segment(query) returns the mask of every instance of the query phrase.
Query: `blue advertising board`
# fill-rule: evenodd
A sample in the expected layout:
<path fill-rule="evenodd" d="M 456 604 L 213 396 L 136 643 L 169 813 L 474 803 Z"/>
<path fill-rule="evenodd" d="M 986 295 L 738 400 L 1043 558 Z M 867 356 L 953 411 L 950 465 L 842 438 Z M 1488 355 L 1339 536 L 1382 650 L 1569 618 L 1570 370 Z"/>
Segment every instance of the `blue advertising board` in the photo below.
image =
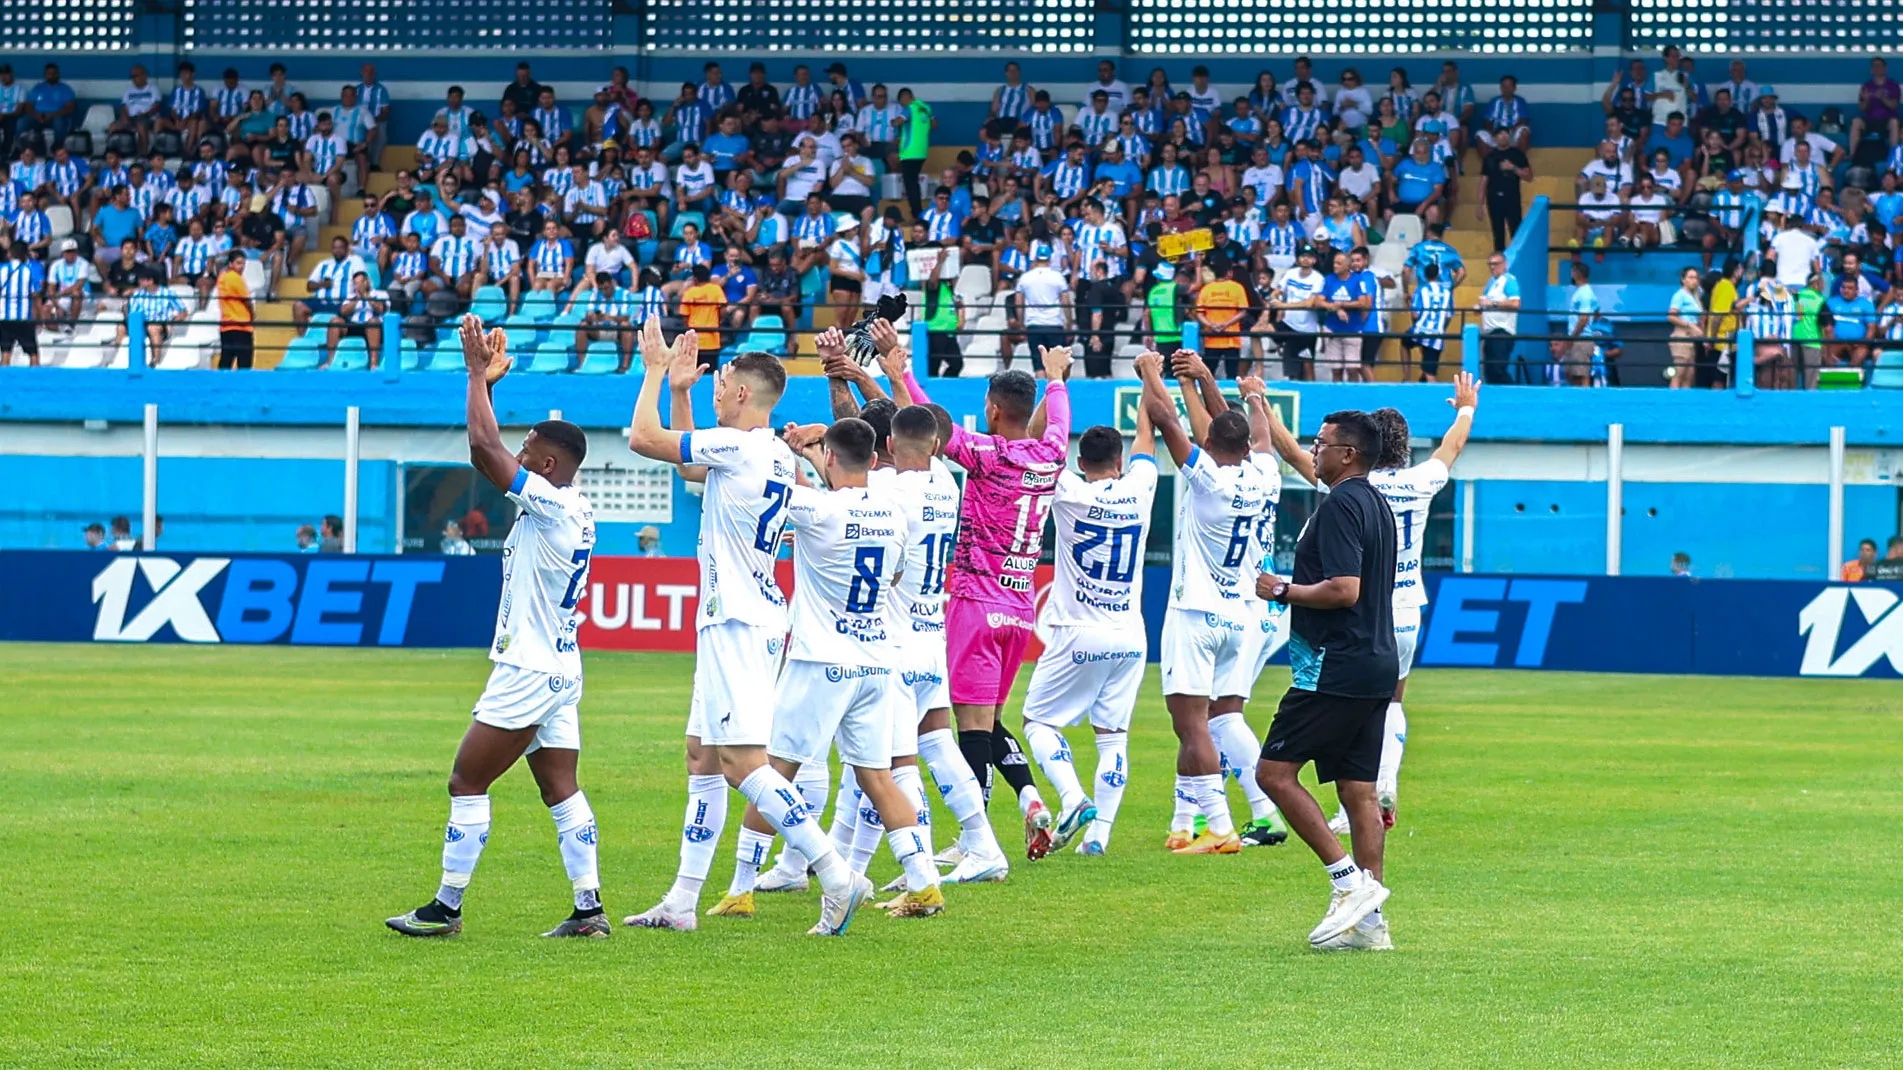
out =
<path fill-rule="evenodd" d="M 1903 585 L 1633 577 L 1428 574 L 1431 602 L 1425 611 L 1416 666 L 1681 674 L 1903 678 Z M 0 551 L 0 640 L 162 642 L 483 648 L 489 642 L 499 594 L 501 558 L 355 555 L 153 555 L 63 551 Z M 1167 568 L 1149 567 L 1144 601 L 1153 657 L 1158 650 L 1169 581 Z"/>

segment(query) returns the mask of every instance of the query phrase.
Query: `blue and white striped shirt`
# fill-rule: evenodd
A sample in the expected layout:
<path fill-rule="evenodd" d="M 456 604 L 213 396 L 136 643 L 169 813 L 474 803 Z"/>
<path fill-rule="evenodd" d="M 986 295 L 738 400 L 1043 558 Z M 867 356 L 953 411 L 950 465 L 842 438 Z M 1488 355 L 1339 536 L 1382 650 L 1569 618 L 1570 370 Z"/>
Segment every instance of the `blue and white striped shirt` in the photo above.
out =
<path fill-rule="evenodd" d="M 305 141 L 304 148 L 312 157 L 312 173 L 320 178 L 333 169 L 348 152 L 348 143 L 342 134 L 334 131 L 329 137 L 319 134 L 312 134 Z"/>
<path fill-rule="evenodd" d="M 802 214 L 794 220 L 793 230 L 796 240 L 822 243 L 834 233 L 835 227 L 832 217 L 828 214 L 823 213 L 817 216 Z"/>
<path fill-rule="evenodd" d="M 70 197 L 83 187 L 88 173 L 88 166 L 78 158 L 69 157 L 64 163 L 54 160 L 49 163 L 47 170 L 55 191 L 60 197 Z"/>
<path fill-rule="evenodd" d="M 1748 328 L 1758 340 L 1782 341 L 1791 338 L 1795 322 L 1795 308 L 1788 296 L 1781 301 L 1760 289 L 1747 308 L 1745 319 Z"/>
<path fill-rule="evenodd" d="M 997 115 L 1001 118 L 1019 120 L 1031 108 L 1030 86 L 1021 82 L 1019 85 L 1001 84 L 996 91 L 997 105 Z"/>
<path fill-rule="evenodd" d="M 1145 184 L 1145 188 L 1155 192 L 1160 196 L 1179 195 L 1190 188 L 1191 180 L 1189 173 L 1181 164 L 1170 166 L 1159 166 L 1151 170 Z"/>
<path fill-rule="evenodd" d="M 1429 336 L 1445 334 L 1453 306 L 1453 290 L 1447 283 L 1437 280 L 1423 283 L 1415 290 L 1410 306 L 1413 316 L 1412 334 L 1416 336 Z M 1441 339 L 1434 339 L 1434 348 L 1441 348 Z"/>
<path fill-rule="evenodd" d="M 1151 141 L 1139 132 L 1131 135 L 1117 135 L 1113 140 L 1122 151 L 1127 162 L 1140 164 L 1151 152 Z"/>
<path fill-rule="evenodd" d="M 36 190 L 48 182 L 48 163 L 44 159 L 30 163 L 20 159 L 12 164 L 9 172 L 13 181 L 28 191 Z"/>
<path fill-rule="evenodd" d="M 559 105 L 551 108 L 537 108 L 533 110 L 532 116 L 541 128 L 545 138 L 552 143 L 559 140 L 565 134 L 572 130 L 573 125 L 566 108 Z"/>
<path fill-rule="evenodd" d="M 307 187 L 299 183 L 275 189 L 270 198 L 271 208 L 289 227 L 305 218 L 297 213 L 301 210 L 315 208 L 314 196 Z"/>
<path fill-rule="evenodd" d="M 0 216 L 10 217 L 20 206 L 21 189 L 12 181 L 0 181 Z"/>
<path fill-rule="evenodd" d="M 1721 188 L 1714 193 L 1712 215 L 1723 226 L 1729 229 L 1736 230 L 1742 227 L 1748 195 L 1733 193 L 1728 189 Z"/>
<path fill-rule="evenodd" d="M 927 225 L 927 240 L 933 243 L 957 239 L 960 235 L 960 220 L 957 214 L 949 208 L 942 210 L 935 207 L 926 207 L 919 218 Z"/>
<path fill-rule="evenodd" d="M 129 169 L 124 163 L 113 167 L 101 166 L 96 172 L 96 185 L 98 189 L 108 191 L 129 184 Z"/>
<path fill-rule="evenodd" d="M 665 316 L 667 309 L 667 298 L 659 287 L 650 286 L 641 290 L 632 307 L 632 320 L 637 325 L 644 324 L 650 317 Z"/>
<path fill-rule="evenodd" d="M 301 143 L 310 137 L 316 129 L 316 114 L 306 110 L 298 112 L 286 112 L 285 117 L 287 122 L 289 135 L 293 140 Z"/>
<path fill-rule="evenodd" d="M 1154 138 L 1163 128 L 1163 111 L 1155 106 L 1142 109 L 1133 108 L 1128 111 L 1139 134 Z"/>
<path fill-rule="evenodd" d="M 658 121 L 651 118 L 629 120 L 625 133 L 627 140 L 635 147 L 645 146 L 652 147 L 661 140 L 662 129 Z"/>
<path fill-rule="evenodd" d="M 531 248 L 530 259 L 538 274 L 563 274 L 567 269 L 567 262 L 573 259 L 573 247 L 571 242 L 565 239 L 551 239 L 543 238 L 537 240 Z"/>
<path fill-rule="evenodd" d="M 1293 260 L 1303 239 L 1301 229 L 1293 221 L 1277 224 L 1271 224 L 1264 228 L 1263 236 L 1269 255 L 1276 257 L 1285 257 Z"/>
<path fill-rule="evenodd" d="M 1297 161 L 1289 171 L 1289 186 L 1292 190 L 1297 179 L 1303 181 L 1303 192 L 1302 203 L 1296 207 L 1303 217 L 1321 212 L 1334 182 L 1334 175 L 1325 165 L 1311 159 Z"/>
<path fill-rule="evenodd" d="M 1015 246 L 1010 246 L 1003 249 L 999 254 L 999 262 L 1001 274 L 1020 274 L 1029 269 L 1030 263 L 1027 252 Z"/>
<path fill-rule="evenodd" d="M 385 86 L 379 83 L 358 83 L 355 87 L 359 103 L 374 115 L 391 106 L 391 97 Z"/>
<path fill-rule="evenodd" d="M 544 170 L 542 177 L 543 185 L 557 194 L 566 197 L 568 193 L 574 189 L 574 181 L 572 172 L 568 167 L 554 166 Z"/>
<path fill-rule="evenodd" d="M 724 81 L 714 84 L 703 81 L 697 86 L 697 99 L 716 111 L 736 101 L 736 91 L 733 85 Z"/>
<path fill-rule="evenodd" d="M 162 194 L 176 187 L 176 178 L 171 172 L 163 169 L 155 169 L 146 172 L 146 184 Z"/>
<path fill-rule="evenodd" d="M 466 235 L 460 238 L 446 233 L 432 244 L 430 252 L 445 277 L 454 280 L 474 271 L 481 256 L 480 246 L 476 240 Z"/>
<path fill-rule="evenodd" d="M 29 322 L 35 318 L 35 300 L 42 286 L 39 265 L 31 259 L 0 261 L 0 322 Z"/>
<path fill-rule="evenodd" d="M 358 295 L 353 292 L 348 300 L 354 303 L 347 318 L 351 323 L 367 323 L 379 320 L 384 309 L 387 309 L 388 295 L 384 290 L 371 289 L 367 294 Z"/>
<path fill-rule="evenodd" d="M 1094 148 L 1115 133 L 1119 124 L 1119 116 L 1107 110 L 1101 113 L 1091 109 L 1083 112 L 1078 116 L 1076 124 L 1082 133 L 1085 144 Z"/>
<path fill-rule="evenodd" d="M 427 165 L 457 159 L 460 139 L 452 133 L 438 134 L 433 128 L 424 132 L 417 142 L 417 152 L 423 163 Z"/>
<path fill-rule="evenodd" d="M 1056 193 L 1060 200 L 1067 200 L 1082 192 L 1087 182 L 1087 166 L 1080 164 L 1071 164 L 1065 159 L 1060 159 L 1048 167 L 1044 172 L 1050 181 L 1050 188 Z"/>
<path fill-rule="evenodd" d="M 14 213 L 11 220 L 14 240 L 32 245 L 47 237 L 50 233 L 50 222 L 46 214 L 36 209 L 21 208 Z"/>
<path fill-rule="evenodd" d="M 1123 246 L 1125 241 L 1121 227 L 1112 222 L 1107 221 L 1099 227 L 1084 223 L 1077 228 L 1077 257 L 1079 270 L 1087 275 L 1097 261 L 1101 260 L 1106 264 L 1108 277 L 1115 278 L 1123 274 L 1123 258 L 1108 253 L 1109 249 Z"/>
<path fill-rule="evenodd" d="M 564 194 L 564 210 L 574 222 L 586 224 L 596 222 L 607 210 L 608 196 L 604 187 L 597 181 L 588 183 L 585 187 L 574 187 L 571 174 L 571 189 Z"/>
<path fill-rule="evenodd" d="M 818 86 L 810 83 L 803 85 L 796 83 L 787 87 L 782 97 L 783 102 L 790 117 L 797 120 L 804 120 L 811 117 L 818 109 L 821 94 Z"/>
<path fill-rule="evenodd" d="M 332 257 L 320 261 L 310 274 L 307 280 L 311 295 L 330 300 L 341 300 L 348 294 L 351 278 L 356 274 L 365 270 L 364 261 L 354 256 L 347 256 L 341 260 Z"/>
<path fill-rule="evenodd" d="M 177 295 L 164 288 L 146 289 L 142 287 L 129 296 L 127 308 L 128 316 L 135 313 L 143 315 L 147 322 L 170 322 L 183 316 L 186 310 Z"/>
<path fill-rule="evenodd" d="M 1318 106 L 1304 109 L 1299 106 L 1290 106 L 1283 111 L 1282 122 L 1285 135 L 1290 141 L 1299 142 L 1314 137 L 1325 117 L 1324 113 Z"/>
<path fill-rule="evenodd" d="M 393 219 L 386 213 L 377 212 L 362 216 L 353 223 L 351 231 L 351 244 L 356 253 L 367 258 L 374 256 L 379 248 L 388 240 L 396 236 L 396 226 Z"/>
<path fill-rule="evenodd" d="M 410 251 L 406 250 L 396 254 L 392 262 L 392 273 L 395 278 L 401 280 L 411 280 L 420 279 L 428 274 L 428 263 L 427 254 L 421 251 Z"/>
<path fill-rule="evenodd" d="M 698 142 L 706 136 L 712 116 L 712 111 L 704 102 L 697 100 L 674 108 L 674 114 L 678 140 L 684 142 Z"/>
<path fill-rule="evenodd" d="M 245 113 L 249 90 L 241 84 L 236 88 L 226 88 L 221 85 L 213 94 L 219 118 L 228 120 Z"/>
<path fill-rule="evenodd" d="M 487 276 L 492 280 L 505 277 L 521 260 L 520 249 L 516 242 L 510 239 L 504 239 L 498 242 L 485 243 L 484 256 Z"/>
<path fill-rule="evenodd" d="M 62 256 L 53 260 L 47 270 L 52 289 L 56 291 L 76 286 L 84 289 L 89 287 L 95 273 L 93 265 L 85 259 L 76 257 L 70 262 Z"/>
<path fill-rule="evenodd" d="M 1903 300 L 1894 300 L 1880 309 L 1879 322 L 1884 324 L 1883 335 L 1889 341 L 1903 341 Z"/>
<path fill-rule="evenodd" d="M 1498 130 L 1508 130 L 1525 122 L 1527 111 L 1524 100 L 1516 96 L 1512 97 L 1498 97 L 1490 102 L 1487 112 L 1487 120 Z"/>
<path fill-rule="evenodd" d="M 711 249 L 705 242 L 696 241 L 691 243 L 683 242 L 677 249 L 674 259 L 674 265 L 676 269 L 690 268 L 695 265 L 712 263 Z"/>
<path fill-rule="evenodd" d="M 172 206 L 177 220 L 182 224 L 198 215 L 213 199 L 211 194 L 194 184 L 191 188 L 175 188 L 165 195 L 164 202 Z"/>
<path fill-rule="evenodd" d="M 176 85 L 169 96 L 169 110 L 172 115 L 179 118 L 188 118 L 197 116 L 204 110 L 207 100 L 204 89 L 196 85 L 190 86 Z"/>
<path fill-rule="evenodd" d="M 1054 106 L 1048 110 L 1030 109 L 1023 115 L 1023 123 L 1029 127 L 1032 145 L 1040 150 L 1048 150 L 1055 147 L 1062 127 L 1062 117 L 1058 109 Z"/>
<path fill-rule="evenodd" d="M 174 248 L 174 255 L 178 258 L 181 273 L 188 276 L 198 276 L 206 271 L 216 253 L 216 244 L 210 235 L 195 238 L 188 236 L 180 240 Z"/>
<path fill-rule="evenodd" d="M 224 189 L 228 179 L 229 169 L 225 161 L 218 159 L 194 161 L 190 171 L 196 184 L 206 190 L 210 196 L 217 197 Z"/>

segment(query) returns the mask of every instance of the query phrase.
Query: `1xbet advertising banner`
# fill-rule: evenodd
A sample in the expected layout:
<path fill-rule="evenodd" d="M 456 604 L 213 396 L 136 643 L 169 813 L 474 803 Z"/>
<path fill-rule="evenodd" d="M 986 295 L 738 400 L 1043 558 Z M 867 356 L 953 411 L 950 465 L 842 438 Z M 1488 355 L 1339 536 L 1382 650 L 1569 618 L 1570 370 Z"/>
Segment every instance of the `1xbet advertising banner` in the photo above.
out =
<path fill-rule="evenodd" d="M 1903 677 L 1903 585 L 1655 578 L 1431 575 L 1425 576 L 1432 601 L 1426 611 L 1416 662 L 1421 667 L 1487 667 L 1583 671 L 1827 677 Z M 0 639 L 42 641 L 165 642 L 485 648 L 491 637 L 503 562 L 497 557 L 127 554 L 74 551 L 0 551 Z M 591 562 L 580 638 L 584 650 L 693 651 L 699 575 L 694 560 L 604 557 Z M 1144 612 L 1155 657 L 1167 597 L 1168 569 L 1147 568 Z M 1038 572 L 1039 607 L 1049 592 L 1050 569 Z M 791 562 L 776 569 L 783 589 L 791 590 Z"/>

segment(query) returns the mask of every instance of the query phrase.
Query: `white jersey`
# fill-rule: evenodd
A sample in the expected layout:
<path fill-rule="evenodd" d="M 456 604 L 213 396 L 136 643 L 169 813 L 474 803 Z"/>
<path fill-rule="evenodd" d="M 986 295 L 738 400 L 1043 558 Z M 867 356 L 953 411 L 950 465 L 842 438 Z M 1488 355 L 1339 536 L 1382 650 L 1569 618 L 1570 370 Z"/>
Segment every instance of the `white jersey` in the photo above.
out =
<path fill-rule="evenodd" d="M 898 619 L 889 591 L 898 581 L 911 540 L 911 522 L 894 497 L 862 488 L 846 488 L 830 492 L 809 487 L 794 486 L 786 508 L 787 521 L 794 530 L 794 595 L 792 601 L 789 659 L 838 666 L 899 667 L 899 637 L 906 622 Z"/>
<path fill-rule="evenodd" d="M 1155 457 L 1136 454 L 1122 475 L 1111 480 L 1087 481 L 1067 469 L 1060 474 L 1051 511 L 1058 543 L 1052 588 L 1043 620 L 1052 625 L 1090 625 L 1142 630 L 1142 565 L 1157 480 Z"/>
<path fill-rule="evenodd" d="M 957 481 L 943 461 L 934 456 L 929 470 L 902 472 L 884 467 L 868 473 L 868 487 L 878 494 L 895 502 L 907 515 L 913 534 L 907 545 L 903 573 L 891 593 L 899 611 L 910 618 L 909 636 L 928 637 L 941 644 L 945 642 L 944 625 L 945 583 L 958 523 L 961 493 Z"/>
<path fill-rule="evenodd" d="M 1265 571 L 1274 572 L 1275 523 L 1283 486 L 1283 479 L 1279 463 L 1272 453 L 1252 454 L 1266 479 L 1266 487 L 1261 508 L 1253 527 L 1254 549 L 1250 551 L 1248 562 L 1257 572 Z M 1286 612 L 1286 607 L 1260 599 L 1244 599 L 1252 604 L 1256 616 Z"/>
<path fill-rule="evenodd" d="M 786 627 L 786 601 L 775 576 L 774 562 L 787 521 L 786 508 L 796 481 L 797 461 L 790 449 L 769 429 L 712 428 L 682 434 L 680 463 L 708 466 L 697 554 L 700 576 L 697 629 L 731 620 L 783 632 Z"/>
<path fill-rule="evenodd" d="M 592 505 L 574 484 L 558 487 L 520 467 L 506 495 L 522 509 L 505 542 L 503 553 L 503 584 L 490 660 L 539 673 L 577 677 L 583 672 L 576 634 L 584 613 L 576 606 L 587 589 L 588 565 L 597 539 Z"/>
<path fill-rule="evenodd" d="M 1254 620 L 1256 612 L 1251 603 L 1256 598 L 1253 583 L 1260 557 L 1256 531 L 1272 489 L 1279 496 L 1280 477 L 1272 456 L 1250 452 L 1239 465 L 1220 466 L 1198 446 L 1179 470 L 1185 484 L 1178 513 L 1170 608 L 1215 614 L 1233 620 Z"/>
<path fill-rule="evenodd" d="M 1419 608 L 1429 602 L 1421 574 L 1422 553 L 1430 504 L 1435 495 L 1451 479 L 1447 465 L 1434 457 L 1425 462 L 1402 469 L 1378 469 L 1367 474 L 1371 485 L 1387 499 L 1396 523 L 1396 567 L 1392 604 L 1396 608 Z"/>

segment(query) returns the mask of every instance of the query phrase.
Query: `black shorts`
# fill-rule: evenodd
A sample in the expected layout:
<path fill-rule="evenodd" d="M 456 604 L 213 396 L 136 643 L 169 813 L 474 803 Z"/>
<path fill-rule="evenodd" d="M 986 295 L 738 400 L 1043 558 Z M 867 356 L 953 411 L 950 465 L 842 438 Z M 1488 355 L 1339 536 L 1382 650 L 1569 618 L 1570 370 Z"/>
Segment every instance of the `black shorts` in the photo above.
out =
<path fill-rule="evenodd" d="M 9 359 L 16 345 L 28 356 L 38 356 L 37 336 L 34 323 L 30 321 L 0 321 L 0 363 Z"/>
<path fill-rule="evenodd" d="M 1291 688 L 1280 702 L 1261 753 L 1262 760 L 1301 763 L 1314 761 L 1319 783 L 1347 780 L 1372 782 L 1376 779 L 1384 740 L 1386 711 L 1390 698 L 1353 698 Z"/>

